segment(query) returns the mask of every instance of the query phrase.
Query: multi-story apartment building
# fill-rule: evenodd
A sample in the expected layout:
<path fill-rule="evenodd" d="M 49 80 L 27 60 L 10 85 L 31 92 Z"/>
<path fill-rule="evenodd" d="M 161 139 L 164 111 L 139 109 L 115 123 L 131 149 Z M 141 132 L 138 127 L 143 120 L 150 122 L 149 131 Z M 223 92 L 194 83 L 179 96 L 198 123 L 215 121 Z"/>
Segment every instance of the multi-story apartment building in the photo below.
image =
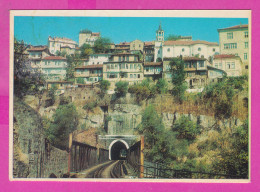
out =
<path fill-rule="evenodd" d="M 150 78 L 154 80 L 161 78 L 162 78 L 163 64 L 163 62 L 144 62 L 144 78 Z"/>
<path fill-rule="evenodd" d="M 137 54 L 127 53 L 118 53 L 116 54 L 112 54 L 109 61 L 103 63 L 103 79 L 111 82 L 111 89 L 115 88 L 115 83 L 119 81 L 126 81 L 130 83 L 128 84 L 132 84 L 137 82 L 141 82 L 143 79 L 143 68 L 142 61 L 139 61 L 139 58 Z"/>
<path fill-rule="evenodd" d="M 52 54 L 56 54 L 57 52 L 61 52 L 61 47 L 70 47 L 71 49 L 75 49 L 77 47 L 77 43 L 74 41 L 70 39 L 63 37 L 62 38 L 58 37 L 53 37 L 49 36 L 48 41 L 48 46 L 49 50 Z"/>
<path fill-rule="evenodd" d="M 41 60 L 41 71 L 44 76 L 46 80 L 51 81 L 60 81 L 64 80 L 66 76 L 66 72 L 67 64 L 66 58 L 58 56 L 47 56 Z"/>
<path fill-rule="evenodd" d="M 243 65 L 243 73 L 247 73 L 248 72 L 249 58 L 250 57 L 249 50 L 249 35 L 248 24 L 244 25 L 239 25 L 221 29 L 218 29 L 220 46 L 220 53 L 223 54 L 232 54 L 240 57 L 242 61 Z"/>
<path fill-rule="evenodd" d="M 92 48 L 94 45 L 95 41 L 101 37 L 101 36 L 100 32 L 93 32 L 89 30 L 85 29 L 86 30 L 81 30 L 79 33 L 79 46 L 80 48 L 83 44 L 87 44 L 91 46 Z"/>
<path fill-rule="evenodd" d="M 101 64 L 95 64 L 93 65 L 89 65 L 77 67 L 75 68 L 75 72 L 74 74 L 76 78 L 76 82 L 79 83 L 79 82 L 82 83 L 79 80 L 80 78 L 83 79 L 84 83 L 86 84 L 90 84 L 102 80 L 103 72 L 103 65 Z"/>
<path fill-rule="evenodd" d="M 226 72 L 227 76 L 241 76 L 242 74 L 242 62 L 240 57 L 238 56 L 232 55 L 228 55 L 223 54 L 219 55 L 215 55 L 213 61 L 213 67 L 223 70 Z"/>
<path fill-rule="evenodd" d="M 28 57 L 29 61 L 29 65 L 33 73 L 34 72 L 35 72 L 41 69 L 41 62 L 42 58 L 49 56 L 50 56 L 50 54 L 47 46 L 33 46 L 31 47 L 27 50 L 29 54 Z"/>

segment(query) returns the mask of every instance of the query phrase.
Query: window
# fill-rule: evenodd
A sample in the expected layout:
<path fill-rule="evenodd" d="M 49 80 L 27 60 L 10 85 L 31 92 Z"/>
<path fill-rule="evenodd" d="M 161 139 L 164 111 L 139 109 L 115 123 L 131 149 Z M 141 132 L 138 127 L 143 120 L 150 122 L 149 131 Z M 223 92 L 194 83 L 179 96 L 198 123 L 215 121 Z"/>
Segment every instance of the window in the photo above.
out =
<path fill-rule="evenodd" d="M 140 74 L 138 74 L 138 78 L 140 78 Z"/>
<path fill-rule="evenodd" d="M 228 61 L 227 65 L 227 69 L 230 69 L 231 67 L 230 63 Z"/>
<path fill-rule="evenodd" d="M 136 78 L 136 74 L 134 74 L 134 78 Z"/>
<path fill-rule="evenodd" d="M 150 71 L 149 70 L 148 66 L 147 68 L 146 66 L 146 72 Z"/>
<path fill-rule="evenodd" d="M 204 61 L 199 61 L 199 67 L 204 67 Z"/>
<path fill-rule="evenodd" d="M 158 50 L 158 54 L 160 54 L 160 50 Z"/>
<path fill-rule="evenodd" d="M 235 63 L 233 61 L 231 64 L 231 69 L 235 69 Z"/>
<path fill-rule="evenodd" d="M 170 48 L 168 48 L 167 51 L 170 52 Z"/>
<path fill-rule="evenodd" d="M 110 69 L 110 65 L 107 65 L 107 69 L 109 70 Z"/>
<path fill-rule="evenodd" d="M 248 48 L 248 42 L 245 42 L 245 48 Z"/>
<path fill-rule="evenodd" d="M 199 46 L 198 51 L 201 51 L 201 48 Z"/>
<path fill-rule="evenodd" d="M 130 64 L 130 69 L 133 69 L 133 64 Z"/>
<path fill-rule="evenodd" d="M 233 39 L 233 32 L 229 32 L 231 33 L 227 33 L 227 39 Z"/>
<path fill-rule="evenodd" d="M 124 69 L 125 69 L 125 64 L 121 64 L 121 68 Z"/>
<path fill-rule="evenodd" d="M 133 78 L 133 74 L 130 74 L 130 78 Z"/>
<path fill-rule="evenodd" d="M 129 61 L 129 56 L 127 56 L 127 61 Z"/>
<path fill-rule="evenodd" d="M 134 64 L 134 69 L 137 69 L 137 64 Z"/>
<path fill-rule="evenodd" d="M 244 37 L 247 38 L 248 38 L 248 31 L 244 32 Z"/>
<path fill-rule="evenodd" d="M 244 53 L 244 60 L 247 60 L 248 58 L 247 53 Z"/>
<path fill-rule="evenodd" d="M 247 66 L 246 64 L 245 69 L 248 69 L 248 65 Z"/>
<path fill-rule="evenodd" d="M 237 47 L 237 43 L 226 43 L 228 44 L 224 44 L 224 49 L 236 49 Z"/>
<path fill-rule="evenodd" d="M 184 50 L 186 49 L 182 48 L 182 52 L 186 51 Z"/>

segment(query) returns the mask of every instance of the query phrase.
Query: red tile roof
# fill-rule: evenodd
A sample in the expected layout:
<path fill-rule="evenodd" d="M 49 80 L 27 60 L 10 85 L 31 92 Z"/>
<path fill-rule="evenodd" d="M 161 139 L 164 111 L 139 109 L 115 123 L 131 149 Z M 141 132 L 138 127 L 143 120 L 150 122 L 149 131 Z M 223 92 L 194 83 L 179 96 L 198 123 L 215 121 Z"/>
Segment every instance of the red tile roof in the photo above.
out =
<path fill-rule="evenodd" d="M 103 65 L 101 64 L 97 65 L 89 65 L 77 67 L 74 68 L 76 69 L 90 69 L 99 68 L 103 68 Z"/>
<path fill-rule="evenodd" d="M 98 32 L 92 32 L 92 35 L 95 36 L 100 36 L 100 33 Z"/>
<path fill-rule="evenodd" d="M 238 25 L 226 28 L 218 29 L 219 30 L 233 29 L 247 28 L 248 28 L 248 24 L 244 24 L 242 25 Z"/>
<path fill-rule="evenodd" d="M 57 56 L 48 56 L 42 59 L 45 60 L 66 60 L 66 58 L 65 57 Z"/>
<path fill-rule="evenodd" d="M 128 42 L 120 42 L 120 43 L 116 45 L 130 45 L 130 43 Z"/>
<path fill-rule="evenodd" d="M 161 66 L 162 64 L 162 62 L 146 62 L 145 61 L 144 66 Z"/>
<path fill-rule="evenodd" d="M 32 51 L 44 51 L 48 48 L 45 46 L 43 47 L 31 47 L 31 48 L 26 51 L 30 51 L 28 52 Z"/>
<path fill-rule="evenodd" d="M 194 40 L 196 41 L 166 41 L 165 40 L 164 45 L 168 46 L 166 45 L 191 45 L 200 44 L 213 45 L 218 46 L 218 43 L 214 42 L 211 42 L 199 40 Z"/>
<path fill-rule="evenodd" d="M 149 46 L 154 45 L 154 42 L 152 41 L 148 42 L 144 42 L 145 47 L 146 46 Z"/>
<path fill-rule="evenodd" d="M 214 58 L 215 59 L 230 58 L 238 57 L 238 56 L 230 54 L 219 54 L 221 55 L 215 55 Z"/>

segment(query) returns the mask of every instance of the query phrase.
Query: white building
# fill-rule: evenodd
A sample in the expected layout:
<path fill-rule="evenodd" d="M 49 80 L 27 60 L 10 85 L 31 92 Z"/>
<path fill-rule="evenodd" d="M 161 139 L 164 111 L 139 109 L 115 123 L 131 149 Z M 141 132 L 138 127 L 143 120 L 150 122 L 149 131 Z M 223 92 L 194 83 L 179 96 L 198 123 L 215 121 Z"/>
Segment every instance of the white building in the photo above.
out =
<path fill-rule="evenodd" d="M 111 55 L 112 54 L 104 53 L 98 53 L 96 54 L 90 54 L 89 57 L 88 61 L 83 64 L 86 65 L 97 65 L 105 63 L 103 62 L 108 62 Z"/>
<path fill-rule="evenodd" d="M 58 56 L 47 56 L 41 60 L 41 71 L 44 76 L 46 80 L 55 81 L 60 81 L 65 79 L 66 75 L 66 71 L 67 63 L 66 58 Z"/>
<path fill-rule="evenodd" d="M 61 47 L 70 47 L 70 49 L 75 49 L 77 47 L 77 43 L 74 41 L 70 39 L 62 37 L 63 38 L 57 37 L 53 37 L 49 36 L 48 41 L 48 46 L 49 50 L 52 54 L 56 54 L 58 50 L 60 53 L 61 51 Z"/>
<path fill-rule="evenodd" d="M 154 50 L 154 62 L 161 61 L 159 60 L 164 60 L 164 58 L 169 58 L 181 56 L 188 57 L 199 56 L 197 57 L 207 58 L 211 57 L 217 53 L 219 53 L 219 47 L 218 43 L 199 40 L 195 40 L 195 41 L 188 39 L 189 40 L 183 39 L 176 40 L 170 41 L 164 41 L 164 32 L 162 29 L 161 24 L 156 32 L 156 38 Z"/>

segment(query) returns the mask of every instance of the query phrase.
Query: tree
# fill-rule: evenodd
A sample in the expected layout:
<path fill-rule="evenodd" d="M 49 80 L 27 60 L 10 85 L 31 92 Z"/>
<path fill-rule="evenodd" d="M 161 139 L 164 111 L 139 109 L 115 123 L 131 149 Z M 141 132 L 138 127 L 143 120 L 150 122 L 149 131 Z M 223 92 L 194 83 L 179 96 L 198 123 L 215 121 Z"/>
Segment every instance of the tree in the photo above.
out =
<path fill-rule="evenodd" d="M 153 105 L 149 105 L 144 111 L 142 114 L 142 120 L 140 124 L 137 128 L 137 129 L 139 133 L 140 134 L 144 135 L 145 139 L 145 158 L 150 161 L 155 162 L 169 162 L 173 160 L 174 158 L 173 150 L 174 150 L 173 144 L 174 139 L 173 134 L 165 130 L 162 120 L 162 119 L 157 113 Z"/>
<path fill-rule="evenodd" d="M 80 77 L 78 78 L 77 79 L 77 83 L 81 84 L 85 84 L 84 78 Z"/>
<path fill-rule="evenodd" d="M 80 65 L 82 64 L 82 60 L 80 59 L 79 55 L 75 54 L 77 55 L 68 55 L 67 58 L 66 76 L 66 79 L 64 80 L 70 81 L 74 81 L 75 75 L 74 77 L 75 67 L 81 66 Z"/>
<path fill-rule="evenodd" d="M 187 139 L 189 141 L 193 141 L 200 132 L 200 128 L 198 127 L 196 123 L 192 122 L 188 117 L 182 116 L 181 118 L 177 120 L 175 124 L 173 126 L 172 130 L 175 132 L 177 132 L 177 138 L 180 139 Z"/>
<path fill-rule="evenodd" d="M 174 41 L 182 38 L 181 37 L 180 35 L 174 35 L 173 34 L 169 35 L 166 39 L 166 41 Z"/>
<path fill-rule="evenodd" d="M 156 60 L 156 62 L 162 62 L 162 58 L 158 57 Z"/>
<path fill-rule="evenodd" d="M 187 87 L 185 80 L 184 62 L 182 59 L 183 58 L 173 58 L 170 63 L 172 75 L 172 80 L 173 86 L 174 86 L 172 91 L 173 95 L 175 95 L 179 101 L 180 102 L 182 102 L 184 98 L 184 94 Z"/>
<path fill-rule="evenodd" d="M 80 47 L 80 55 L 82 58 L 86 58 L 88 56 L 93 53 L 93 51 L 90 45 L 85 43 Z"/>
<path fill-rule="evenodd" d="M 117 97 L 120 97 L 125 96 L 128 90 L 128 82 L 120 81 L 116 83 L 115 86 L 116 86 L 115 91 Z"/>
<path fill-rule="evenodd" d="M 56 97 L 57 85 L 53 85 L 49 90 L 48 93 L 48 97 L 49 97 L 51 102 L 50 105 L 53 105 L 55 102 Z"/>
<path fill-rule="evenodd" d="M 100 83 L 100 88 L 102 92 L 103 93 L 107 93 L 105 92 L 109 89 L 110 83 L 108 80 L 101 80 Z"/>
<path fill-rule="evenodd" d="M 53 145 L 59 148 L 64 150 L 68 148 L 69 134 L 76 130 L 79 123 L 78 116 L 78 112 L 77 114 L 76 107 L 71 103 L 69 104 L 61 105 L 57 108 L 56 112 L 53 116 L 53 122 L 51 122 L 49 129 L 46 130 L 46 134 L 48 139 L 50 140 Z"/>
<path fill-rule="evenodd" d="M 95 53 L 108 53 L 110 49 L 111 40 L 108 38 L 100 38 L 95 41 L 93 49 Z"/>
<path fill-rule="evenodd" d="M 165 94 L 167 91 L 167 81 L 165 79 L 161 78 L 157 81 L 156 86 L 156 88 L 159 93 L 161 94 Z"/>
<path fill-rule="evenodd" d="M 15 38 L 14 39 L 14 94 L 20 98 L 27 94 L 34 94 L 34 95 L 39 93 L 40 89 L 43 85 L 44 84 L 44 80 L 42 75 L 40 71 L 31 67 L 30 62 L 27 55 L 25 54 L 25 50 L 29 47 L 22 41 L 20 41 Z"/>

